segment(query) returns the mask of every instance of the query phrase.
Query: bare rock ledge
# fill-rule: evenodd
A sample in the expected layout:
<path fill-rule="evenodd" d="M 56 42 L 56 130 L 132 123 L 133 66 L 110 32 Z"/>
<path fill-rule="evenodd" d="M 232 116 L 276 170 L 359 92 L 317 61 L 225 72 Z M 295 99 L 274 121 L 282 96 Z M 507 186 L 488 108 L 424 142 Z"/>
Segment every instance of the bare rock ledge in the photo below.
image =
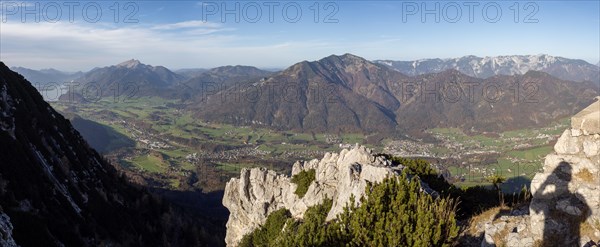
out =
<path fill-rule="evenodd" d="M 481 246 L 517 246 L 521 247 L 530 246 L 592 246 L 600 241 L 600 100 L 598 100 L 571 118 L 571 129 L 565 130 L 558 140 L 554 147 L 554 152 L 546 156 L 542 172 L 535 175 L 531 182 L 532 201 L 529 206 L 529 215 L 518 218 L 514 216 L 505 216 L 488 224 Z M 523 234 L 515 234 L 520 230 L 527 232 Z M 495 239 L 504 243 L 494 243 Z M 497 235 L 502 232 L 510 234 Z M 520 227 L 511 226 L 517 223 Z M 528 229 L 523 228 L 526 224 Z"/>

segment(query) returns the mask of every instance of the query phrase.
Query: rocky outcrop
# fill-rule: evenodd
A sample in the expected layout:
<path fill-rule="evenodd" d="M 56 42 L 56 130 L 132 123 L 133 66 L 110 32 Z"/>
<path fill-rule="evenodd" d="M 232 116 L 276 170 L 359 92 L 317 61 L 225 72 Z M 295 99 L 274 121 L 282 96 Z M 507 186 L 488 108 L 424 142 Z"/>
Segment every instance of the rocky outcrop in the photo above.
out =
<path fill-rule="evenodd" d="M 493 221 L 487 225 L 482 246 L 496 246 L 500 245 L 511 246 L 592 246 L 600 241 L 600 96 L 597 101 L 571 118 L 571 129 L 565 130 L 554 146 L 554 152 L 546 156 L 542 172 L 535 175 L 531 183 L 532 200 L 529 206 L 529 215 L 518 218 L 511 216 L 503 216 L 505 221 Z M 527 225 L 527 228 L 510 226 L 510 222 L 518 222 L 519 226 Z M 523 230 L 523 235 L 518 229 Z"/>
<path fill-rule="evenodd" d="M 14 247 L 18 246 L 12 236 L 12 232 L 13 228 L 12 224 L 10 221 L 10 217 L 2 212 L 1 206 L 0 208 L 0 246 L 5 247 Z"/>
<path fill-rule="evenodd" d="M 272 212 L 282 208 L 288 209 L 294 218 L 302 218 L 307 208 L 321 203 L 326 198 L 333 199 L 333 205 L 326 219 L 332 219 L 341 212 L 353 194 L 357 199 L 362 197 L 368 182 L 379 182 L 388 176 L 397 174 L 404 168 L 400 166 L 392 166 L 391 162 L 382 157 L 373 156 L 370 150 L 362 146 L 356 145 L 353 149 L 345 149 L 338 153 L 328 153 L 320 160 L 315 159 L 307 162 L 297 162 L 293 165 L 292 176 L 302 171 L 315 170 L 315 179 L 310 185 L 306 194 L 301 198 L 294 193 L 297 186 L 288 175 L 277 174 L 273 171 L 263 168 L 243 169 L 239 178 L 233 178 L 226 184 L 223 205 L 228 208 L 230 212 L 227 228 L 226 242 L 228 246 L 236 246 L 245 234 L 249 233 L 264 223 L 268 215 Z"/>
<path fill-rule="evenodd" d="M 554 153 L 546 156 L 542 173 L 536 174 L 531 183 L 531 188 L 533 199 L 530 205 L 531 219 L 531 230 L 533 238 L 546 243 L 550 241 L 561 244 L 565 246 L 584 245 L 591 239 L 600 239 L 600 179 L 600 101 L 597 101 L 572 117 L 571 128 L 564 131 L 554 147 Z M 555 237 L 567 235 L 571 237 Z"/>
<path fill-rule="evenodd" d="M 484 238 L 481 247 L 507 246 L 518 247 L 533 246 L 534 240 L 531 234 L 530 229 L 528 211 L 520 209 L 522 210 L 514 210 L 505 216 L 500 214 L 494 219 L 484 225 Z"/>

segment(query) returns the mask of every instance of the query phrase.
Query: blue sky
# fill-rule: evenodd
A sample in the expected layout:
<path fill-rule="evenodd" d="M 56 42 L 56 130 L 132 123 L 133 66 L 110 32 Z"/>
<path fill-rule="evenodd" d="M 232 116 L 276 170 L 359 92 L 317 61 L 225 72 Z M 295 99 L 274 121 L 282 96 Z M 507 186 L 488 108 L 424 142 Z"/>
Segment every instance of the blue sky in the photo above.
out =
<path fill-rule="evenodd" d="M 63 2 L 36 1 L 2 1 L 0 29 L 0 59 L 10 66 L 22 66 L 37 69 L 50 67 L 68 71 L 88 70 L 94 67 L 115 64 L 133 57 L 151 65 L 162 65 L 172 69 L 242 64 L 266 68 L 283 68 L 303 60 L 316 60 L 332 54 L 352 53 L 370 59 L 411 60 L 425 58 L 448 58 L 469 55 L 486 56 L 544 54 L 582 59 L 595 64 L 600 60 L 600 1 L 512 1 L 480 2 L 412 1 L 273 1 L 266 2 L 238 1 L 132 1 L 110 1 L 80 2 L 71 8 Z M 223 21 L 224 7 L 230 10 Z M 96 9 L 100 9 L 103 14 L 97 15 Z M 263 15 L 257 16 L 257 8 Z M 303 13 L 297 16 L 297 8 Z M 272 11 L 272 22 L 269 17 Z"/>

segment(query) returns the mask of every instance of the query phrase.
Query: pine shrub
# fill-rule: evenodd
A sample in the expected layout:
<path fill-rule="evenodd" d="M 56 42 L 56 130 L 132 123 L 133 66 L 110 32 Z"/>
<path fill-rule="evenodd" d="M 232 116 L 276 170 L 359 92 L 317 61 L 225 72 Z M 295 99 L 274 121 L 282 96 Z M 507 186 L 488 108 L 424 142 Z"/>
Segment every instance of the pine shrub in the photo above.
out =
<path fill-rule="evenodd" d="M 315 169 L 311 169 L 306 171 L 302 171 L 292 177 L 291 181 L 297 185 L 297 187 L 295 191 L 295 194 L 299 196 L 301 198 L 305 195 L 308 190 L 309 185 L 315 180 Z"/>

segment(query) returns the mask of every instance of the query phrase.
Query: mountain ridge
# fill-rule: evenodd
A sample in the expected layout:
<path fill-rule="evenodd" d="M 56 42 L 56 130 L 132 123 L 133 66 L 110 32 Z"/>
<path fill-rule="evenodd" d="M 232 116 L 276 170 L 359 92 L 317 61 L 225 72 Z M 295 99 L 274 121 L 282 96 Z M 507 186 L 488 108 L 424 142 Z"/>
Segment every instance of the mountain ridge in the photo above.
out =
<path fill-rule="evenodd" d="M 259 125 L 282 129 L 309 131 L 349 131 L 391 133 L 398 129 L 416 131 L 434 127 L 457 127 L 467 130 L 473 129 L 477 131 L 506 130 L 539 125 L 544 122 L 568 116 L 589 103 L 585 100 L 598 94 L 597 86 L 588 82 L 577 83 L 556 78 L 544 72 L 529 71 L 522 75 L 496 75 L 485 79 L 469 76 L 455 69 L 410 77 L 382 64 L 375 63 L 351 54 L 329 56 L 316 61 L 302 61 L 268 77 L 204 96 L 200 102 L 189 107 L 203 120 L 245 125 Z M 590 97 L 576 97 L 584 94 Z"/>
<path fill-rule="evenodd" d="M 177 74 L 162 66 L 154 66 L 141 63 L 139 60 L 131 59 L 118 64 L 100 68 L 96 68 L 85 74 L 76 81 L 80 83 L 96 83 L 101 87 L 107 87 L 113 83 L 118 83 L 122 84 L 132 82 L 141 87 L 166 88 L 184 79 L 182 76 Z"/>
<path fill-rule="evenodd" d="M 13 239 L 21 246 L 82 246 L 117 245 L 137 246 L 158 245 L 164 246 L 219 245 L 221 240 L 215 240 L 200 225 L 211 226 L 210 221 L 200 222 L 198 218 L 188 216 L 146 191 L 130 184 L 109 163 L 90 147 L 68 121 L 51 107 L 24 77 L 12 71 L 0 61 L 0 161 L 0 210 L 8 216 Z M 2 230 L 10 229 L 2 219 Z"/>
<path fill-rule="evenodd" d="M 388 96 L 380 87 L 372 87 L 360 88 L 365 84 L 388 84 L 392 81 L 380 82 L 370 81 L 369 76 L 361 76 L 353 77 L 355 66 L 361 67 L 363 74 L 380 67 L 361 58 L 347 55 L 339 58 L 332 56 L 313 62 L 303 61 L 295 64 L 280 72 L 276 73 L 270 77 L 221 91 L 214 95 L 207 95 L 201 105 L 191 107 L 200 118 L 222 121 L 237 124 L 255 124 L 271 126 L 275 128 L 304 129 L 319 131 L 354 131 L 383 129 L 391 131 L 395 128 L 393 113 L 380 105 L 390 106 L 394 105 L 393 98 Z M 369 94 L 375 94 L 377 98 L 374 102 L 368 98 Z M 362 80 L 369 80 L 369 83 L 363 83 Z M 392 72 L 398 76 L 403 76 L 398 73 Z M 230 103 L 222 103 L 229 100 Z M 362 90 L 353 91 L 358 88 Z"/>
<path fill-rule="evenodd" d="M 68 72 L 57 70 L 52 68 L 44 69 L 37 70 L 23 67 L 11 67 L 10 69 L 18 73 L 23 75 L 27 80 L 35 84 L 36 83 L 62 83 L 70 81 L 79 77 L 85 73 L 81 71 L 73 72 Z"/>
<path fill-rule="evenodd" d="M 479 57 L 471 55 L 455 58 L 439 59 L 441 58 L 423 59 L 408 61 L 380 60 L 374 60 L 374 62 L 384 64 L 408 75 L 413 76 L 435 72 L 439 72 L 451 68 L 456 69 L 468 75 L 484 79 L 496 75 L 508 75 L 523 74 L 529 70 L 536 70 L 546 72 L 561 79 L 576 81 L 589 81 L 600 83 L 600 77 L 598 67 L 580 59 L 573 59 L 543 54 L 537 55 L 516 55 L 494 56 Z"/>

